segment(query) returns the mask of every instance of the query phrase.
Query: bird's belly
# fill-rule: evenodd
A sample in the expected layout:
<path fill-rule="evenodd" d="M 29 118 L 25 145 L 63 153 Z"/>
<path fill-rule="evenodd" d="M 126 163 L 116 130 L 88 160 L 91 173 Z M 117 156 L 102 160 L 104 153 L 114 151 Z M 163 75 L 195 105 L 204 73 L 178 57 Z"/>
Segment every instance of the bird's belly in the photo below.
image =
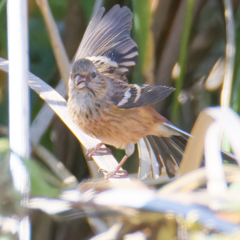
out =
<path fill-rule="evenodd" d="M 138 118 L 134 119 L 129 119 L 129 117 L 121 112 L 119 114 L 115 112 L 111 113 L 111 109 L 101 114 L 101 117 L 93 119 L 89 119 L 88 123 L 83 126 L 83 131 L 87 133 L 92 136 L 94 136 L 106 144 L 111 145 L 117 148 L 125 149 L 129 143 L 137 143 L 141 138 L 146 136 L 150 134 L 148 125 L 144 125 L 140 122 Z M 127 112 L 129 111 L 123 110 Z"/>
<path fill-rule="evenodd" d="M 128 134 L 127 133 L 122 131 L 121 126 L 116 126 L 116 123 L 112 122 L 110 122 L 100 119 L 90 119 L 87 123 L 81 126 L 82 130 L 89 135 L 93 136 L 98 139 L 102 141 L 104 143 L 108 145 L 110 145 L 120 149 L 125 149 L 128 144 L 128 143 L 133 142 L 135 142 L 134 143 L 138 141 L 138 139 L 130 139 Z"/>
<path fill-rule="evenodd" d="M 143 137 L 154 134 L 151 130 L 152 121 L 147 119 L 143 120 L 142 116 L 139 116 L 139 112 L 134 109 L 124 110 L 120 110 L 115 107 L 94 109 L 90 109 L 92 114 L 89 114 L 89 106 L 79 108 L 79 105 L 72 108 L 73 104 L 71 104 L 71 107 L 68 107 L 69 114 L 73 120 L 83 132 L 102 141 L 104 143 L 124 150 L 129 143 L 136 143 Z"/>

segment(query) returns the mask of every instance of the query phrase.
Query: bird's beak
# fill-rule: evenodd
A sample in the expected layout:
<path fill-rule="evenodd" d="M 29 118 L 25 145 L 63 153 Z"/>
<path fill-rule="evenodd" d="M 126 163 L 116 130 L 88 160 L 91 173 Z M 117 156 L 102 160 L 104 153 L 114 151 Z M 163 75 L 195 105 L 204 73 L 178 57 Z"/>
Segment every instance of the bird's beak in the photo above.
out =
<path fill-rule="evenodd" d="M 76 75 L 75 78 L 75 86 L 79 89 L 80 89 L 86 86 L 86 78 L 80 75 Z"/>

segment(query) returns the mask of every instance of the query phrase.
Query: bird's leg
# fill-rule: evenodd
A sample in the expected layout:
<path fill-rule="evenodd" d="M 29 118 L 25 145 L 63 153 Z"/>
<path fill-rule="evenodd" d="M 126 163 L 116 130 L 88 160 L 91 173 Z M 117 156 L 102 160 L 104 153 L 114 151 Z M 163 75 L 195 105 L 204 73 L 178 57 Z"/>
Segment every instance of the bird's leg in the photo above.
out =
<path fill-rule="evenodd" d="M 88 150 L 87 149 L 86 155 L 90 158 L 94 155 L 100 150 L 102 151 L 103 150 L 110 154 L 111 154 L 111 150 L 110 149 L 106 147 L 107 148 L 101 148 L 102 144 L 103 145 L 105 144 L 102 142 L 98 144 L 94 147 Z"/>
<path fill-rule="evenodd" d="M 129 145 L 128 143 L 125 149 L 126 154 L 125 155 L 120 162 L 117 167 L 113 172 L 110 172 L 105 176 L 108 180 L 111 177 L 126 177 L 127 175 L 127 171 L 125 170 L 120 170 L 120 169 L 124 163 L 125 163 L 128 158 L 128 157 L 132 155 L 135 149 L 135 145 L 133 143 L 129 143 Z"/>
<path fill-rule="evenodd" d="M 120 162 L 117 167 L 113 172 L 108 173 L 105 177 L 107 179 L 111 178 L 109 177 L 115 177 L 113 176 L 120 177 L 126 177 L 128 173 L 127 172 L 126 170 L 120 170 L 120 169 L 124 163 L 125 163 L 129 156 L 127 155 L 125 155 Z"/>

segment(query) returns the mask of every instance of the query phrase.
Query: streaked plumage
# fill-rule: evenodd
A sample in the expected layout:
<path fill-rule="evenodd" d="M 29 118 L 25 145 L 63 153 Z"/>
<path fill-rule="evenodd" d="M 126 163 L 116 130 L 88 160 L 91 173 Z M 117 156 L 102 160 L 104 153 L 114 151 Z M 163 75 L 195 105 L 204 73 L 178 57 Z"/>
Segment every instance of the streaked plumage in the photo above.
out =
<path fill-rule="evenodd" d="M 189 134 L 175 127 L 167 120 L 155 111 L 149 104 L 162 100 L 170 94 L 174 89 L 172 87 L 129 84 L 127 80 L 127 75 L 135 65 L 138 55 L 136 43 L 130 38 L 130 32 L 132 25 L 132 12 L 126 7 L 121 8 L 117 4 L 102 18 L 105 9 L 101 8 L 98 13 L 94 16 L 87 29 L 80 45 L 70 74 L 69 85 L 69 90 L 68 111 L 74 122 L 85 132 L 90 135 L 99 139 L 104 143 L 118 148 L 125 149 L 126 155 L 124 160 L 134 152 L 134 144 L 138 143 L 140 156 L 141 154 L 141 149 L 147 149 L 148 156 L 144 153 L 151 165 L 151 170 L 153 178 L 158 178 L 163 168 L 165 169 L 169 177 L 175 177 L 175 167 L 180 163 L 184 149 L 184 142 L 189 136 Z"/>

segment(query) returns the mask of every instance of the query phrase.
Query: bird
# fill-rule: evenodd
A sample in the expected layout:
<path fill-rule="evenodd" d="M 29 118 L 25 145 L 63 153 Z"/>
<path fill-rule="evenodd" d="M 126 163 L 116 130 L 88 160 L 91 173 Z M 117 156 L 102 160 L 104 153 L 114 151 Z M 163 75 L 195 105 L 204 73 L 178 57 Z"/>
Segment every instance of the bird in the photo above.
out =
<path fill-rule="evenodd" d="M 139 84 L 129 83 L 127 77 L 137 63 L 138 53 L 138 49 L 137 45 L 131 37 L 130 33 L 132 26 L 132 13 L 127 6 L 122 7 L 115 5 L 103 16 L 105 9 L 101 8 L 91 20 L 85 32 L 76 54 L 69 77 L 69 83 L 67 109 L 69 114 L 72 119 L 81 130 L 87 134 L 102 141 L 96 147 L 88 151 L 89 156 L 96 154 L 103 144 L 107 144 L 116 148 L 125 150 L 125 155 L 114 171 L 107 173 L 106 177 L 124 177 L 127 175 L 126 171 L 121 169 L 122 166 L 128 158 L 135 150 L 135 144 L 138 144 L 138 149 L 144 164 L 142 166 L 147 164 L 147 172 L 141 166 L 139 170 L 141 178 L 145 178 L 149 174 L 155 179 L 159 178 L 163 170 L 167 173 L 168 177 L 172 178 L 176 176 L 176 169 L 179 165 L 183 155 L 186 142 L 191 135 L 175 126 L 151 107 L 150 104 L 157 102 L 165 98 L 174 91 L 173 87 L 158 85 Z"/>

